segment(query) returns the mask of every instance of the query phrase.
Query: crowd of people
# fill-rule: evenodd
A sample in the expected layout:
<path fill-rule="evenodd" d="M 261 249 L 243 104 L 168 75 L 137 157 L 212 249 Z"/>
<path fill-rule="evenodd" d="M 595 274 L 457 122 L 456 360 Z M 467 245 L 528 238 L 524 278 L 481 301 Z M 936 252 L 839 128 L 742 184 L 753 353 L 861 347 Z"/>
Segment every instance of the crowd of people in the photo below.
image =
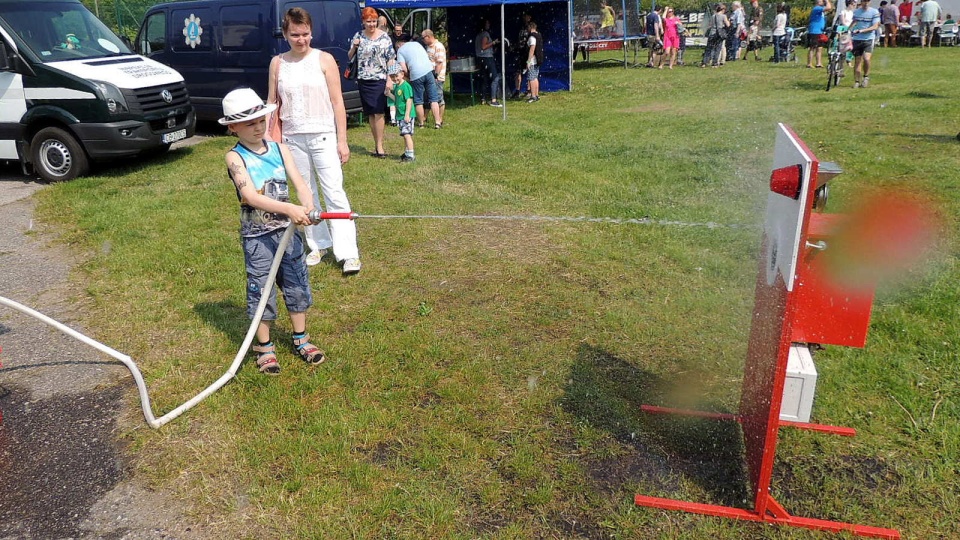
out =
<path fill-rule="evenodd" d="M 305 313 L 313 302 L 306 271 L 331 254 L 347 276 L 362 270 L 354 221 L 345 218 L 318 222 L 310 212 L 324 207 L 327 212 L 348 214 L 352 211 L 344 187 L 342 166 L 350 159 L 340 68 L 330 54 L 311 47 L 313 25 L 309 12 L 297 7 L 287 10 L 281 30 L 291 49 L 270 60 L 266 103 L 249 88 L 235 90 L 224 98 L 222 122 L 239 140 L 226 156 L 226 165 L 240 203 L 240 233 L 247 273 L 247 312 L 252 319 L 259 305 L 274 256 L 281 247 L 283 234 L 290 222 L 304 227 L 304 238 L 296 234 L 285 248 L 277 279 L 293 325 L 293 348 L 306 363 L 317 364 L 324 360 L 324 352 L 310 342 Z M 446 49 L 429 28 L 415 40 L 398 25 L 391 30 L 373 8 L 362 9 L 362 29 L 353 36 L 348 56 L 355 66 L 361 104 L 371 129 L 374 158 L 387 158 L 384 142 L 387 117 L 404 141 L 403 162 L 415 161 L 414 130 L 426 127 L 426 116 L 432 116 L 434 129 L 443 128 Z M 870 6 L 870 0 L 849 0 L 828 25 L 828 15 L 834 8 L 831 0 L 816 0 L 807 24 L 807 68 L 822 68 L 822 50 L 832 32 L 843 32 L 849 39 L 853 62 L 855 87 L 869 87 L 870 59 L 883 25 L 886 45 L 894 48 L 904 14 L 896 0 L 882 1 L 879 10 Z M 764 13 L 757 0 L 751 0 L 749 13 L 739 1 L 718 4 L 705 26 L 707 40 L 701 68 L 740 60 L 745 51 L 759 61 Z M 647 66 L 670 69 L 682 62 L 686 30 L 671 6 L 658 6 L 644 18 L 648 52 Z M 539 68 L 544 64 L 544 41 L 530 15 L 524 13 L 518 40 L 513 48 L 513 98 L 520 97 L 525 80 L 527 102 L 539 102 Z M 502 41 L 490 35 L 490 20 L 482 20 L 473 44 L 483 80 L 482 101 L 502 108 L 501 71 L 492 50 Z M 280 370 L 269 331 L 277 315 L 276 293 L 271 291 L 253 349 L 260 372 L 276 375 Z M 936 0 L 920 0 L 916 14 L 922 46 L 929 46 L 944 15 Z M 786 61 L 787 5 L 779 3 L 771 30 L 775 62 Z M 593 25 L 581 18 L 584 35 L 595 35 Z M 291 202 L 288 182 L 294 186 L 299 204 Z M 603 21 L 599 35 L 607 30 L 607 20 Z"/>

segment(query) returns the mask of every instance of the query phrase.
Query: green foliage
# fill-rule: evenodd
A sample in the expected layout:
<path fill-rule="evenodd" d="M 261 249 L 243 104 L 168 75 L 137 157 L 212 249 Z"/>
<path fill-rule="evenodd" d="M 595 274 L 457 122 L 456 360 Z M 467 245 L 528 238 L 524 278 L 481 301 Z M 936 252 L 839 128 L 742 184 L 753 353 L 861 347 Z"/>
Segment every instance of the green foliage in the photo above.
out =
<path fill-rule="evenodd" d="M 85 6 L 120 36 L 127 36 L 130 40 L 134 39 L 140 24 L 147 9 L 159 3 L 165 3 L 161 0 L 80 0 Z"/>
<path fill-rule="evenodd" d="M 448 99 L 444 130 L 417 130 L 415 164 L 371 158 L 372 138 L 366 126 L 351 127 L 345 177 L 353 209 L 363 215 L 578 216 L 664 220 L 674 224 L 647 225 L 576 221 L 396 219 L 359 218 L 358 224 L 364 271 L 348 279 L 331 262 L 310 268 L 314 297 L 307 327 L 330 359 L 316 369 L 303 365 L 288 346 L 290 328 L 283 311 L 274 329 L 283 375 L 262 377 L 248 361 L 229 385 L 160 431 L 144 429 L 133 401 L 121 427 L 133 451 L 133 474 L 181 494 L 209 538 L 482 538 L 823 539 L 826 533 L 639 508 L 632 503 L 636 493 L 745 507 L 750 500 L 736 425 L 643 415 L 642 403 L 725 411 L 737 410 L 776 122 L 788 123 L 822 161 L 836 161 L 845 172 L 832 182 L 829 211 L 842 212 L 873 186 L 904 186 L 929 192 L 939 206 L 944 236 L 935 262 L 878 291 L 866 349 L 827 348 L 816 355 L 819 376 L 813 421 L 857 428 L 856 439 L 782 429 L 772 492 L 791 514 L 898 528 L 907 539 L 960 538 L 960 361 L 960 263 L 960 197 L 956 185 L 957 117 L 946 112 L 960 97 L 960 87 L 942 72 L 955 50 L 876 49 L 870 88 L 854 91 L 849 74 L 842 87 L 824 93 L 824 71 L 751 60 L 713 69 L 641 70 L 596 63 L 574 70 L 574 91 L 544 94 L 539 104 L 508 101 L 506 122 L 497 108 L 470 105 L 464 94 Z M 156 159 L 114 164 L 96 175 L 42 190 L 36 216 L 62 233 L 63 243 L 90 255 L 75 276 L 90 312 L 81 322 L 95 337 L 137 359 L 159 414 L 180 405 L 222 374 L 246 332 L 243 262 L 237 239 L 237 201 L 222 158 L 234 139 L 223 137 Z M 396 158 L 403 144 L 395 129 L 388 128 L 386 148 Z M 619 50 L 592 59 L 623 61 Z M 699 51 L 689 49 L 687 66 L 695 66 Z"/>

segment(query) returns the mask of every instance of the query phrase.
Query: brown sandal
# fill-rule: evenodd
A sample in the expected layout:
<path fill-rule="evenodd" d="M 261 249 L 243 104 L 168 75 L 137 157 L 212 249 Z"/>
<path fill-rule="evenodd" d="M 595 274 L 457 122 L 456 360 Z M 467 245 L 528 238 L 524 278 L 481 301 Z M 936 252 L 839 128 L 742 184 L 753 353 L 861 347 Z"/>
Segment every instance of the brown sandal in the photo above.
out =
<path fill-rule="evenodd" d="M 280 367 L 275 352 L 275 347 L 271 341 L 264 345 L 253 345 L 252 350 L 258 355 L 256 361 L 260 373 L 268 375 L 280 375 Z"/>
<path fill-rule="evenodd" d="M 294 335 L 293 340 L 293 344 L 302 360 L 308 364 L 313 365 L 317 365 L 325 361 L 325 356 L 324 352 L 311 343 L 309 334 L 305 333 L 298 338 Z"/>

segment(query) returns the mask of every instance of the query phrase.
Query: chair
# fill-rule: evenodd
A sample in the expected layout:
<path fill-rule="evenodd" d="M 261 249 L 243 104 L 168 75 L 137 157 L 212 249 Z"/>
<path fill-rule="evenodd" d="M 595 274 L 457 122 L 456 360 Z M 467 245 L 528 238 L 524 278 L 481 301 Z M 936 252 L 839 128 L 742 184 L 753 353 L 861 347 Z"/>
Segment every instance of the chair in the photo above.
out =
<path fill-rule="evenodd" d="M 919 32 L 919 25 L 915 23 L 911 25 L 910 33 L 909 37 L 908 46 L 919 46 L 921 43 L 921 38 Z"/>
<path fill-rule="evenodd" d="M 944 45 L 953 46 L 957 44 L 958 38 L 958 30 L 960 30 L 960 24 L 954 23 L 950 25 L 943 25 L 940 30 L 938 37 L 938 45 L 942 46 Z"/>

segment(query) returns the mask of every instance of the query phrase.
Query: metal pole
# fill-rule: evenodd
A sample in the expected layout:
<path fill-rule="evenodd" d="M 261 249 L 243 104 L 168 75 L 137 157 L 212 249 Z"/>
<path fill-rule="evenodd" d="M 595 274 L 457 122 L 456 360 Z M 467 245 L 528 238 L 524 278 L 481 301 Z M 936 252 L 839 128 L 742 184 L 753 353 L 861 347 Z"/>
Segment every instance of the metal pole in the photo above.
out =
<path fill-rule="evenodd" d="M 627 37 L 626 32 L 627 28 L 626 11 L 626 0 L 622 0 L 622 5 L 621 16 L 623 24 L 622 29 L 622 38 L 623 60 L 623 65 L 625 69 L 628 67 L 627 58 Z"/>
<path fill-rule="evenodd" d="M 501 3 L 501 11 L 500 15 L 501 23 L 500 27 L 501 53 L 501 88 L 502 120 L 506 121 L 507 115 L 507 94 L 506 89 L 507 73 L 505 67 L 505 51 L 506 49 L 504 45 L 505 33 L 505 3 Z"/>
<path fill-rule="evenodd" d="M 568 54 L 568 87 L 572 92 L 573 88 L 572 81 L 573 67 L 576 51 L 574 44 L 575 20 L 574 22 L 573 2 L 572 0 L 568 0 L 568 22 L 569 26 L 568 31 L 568 35 L 570 36 L 568 44 L 568 50 L 572 51 L 572 54 Z"/>

